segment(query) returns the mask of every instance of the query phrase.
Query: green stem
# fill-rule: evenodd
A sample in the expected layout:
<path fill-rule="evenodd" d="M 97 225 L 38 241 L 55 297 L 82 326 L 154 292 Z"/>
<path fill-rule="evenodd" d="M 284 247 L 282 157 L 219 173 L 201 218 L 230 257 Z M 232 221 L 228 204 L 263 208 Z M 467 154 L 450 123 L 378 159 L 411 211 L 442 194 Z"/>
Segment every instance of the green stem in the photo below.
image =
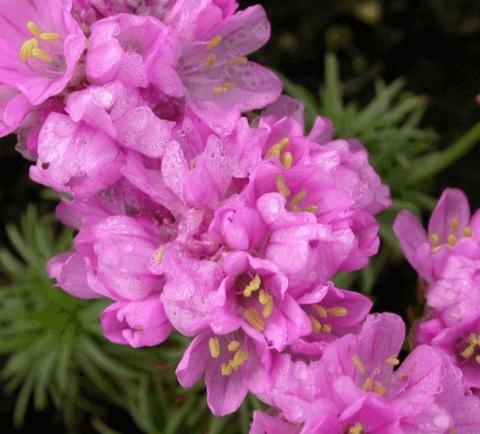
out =
<path fill-rule="evenodd" d="M 431 177 L 437 173 L 448 167 L 455 162 L 468 153 L 476 144 L 480 142 L 480 122 L 478 122 L 466 133 L 449 147 L 442 151 L 436 152 L 425 157 L 407 176 L 406 183 L 411 184 Z"/>

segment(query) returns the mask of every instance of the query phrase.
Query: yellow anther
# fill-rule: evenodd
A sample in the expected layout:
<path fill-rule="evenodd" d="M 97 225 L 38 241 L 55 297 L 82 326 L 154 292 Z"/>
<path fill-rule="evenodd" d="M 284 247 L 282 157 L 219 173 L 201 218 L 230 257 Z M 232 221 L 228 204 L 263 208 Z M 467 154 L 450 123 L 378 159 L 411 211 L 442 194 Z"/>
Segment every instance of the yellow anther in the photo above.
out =
<path fill-rule="evenodd" d="M 249 324 L 258 331 L 263 331 L 265 328 L 265 323 L 264 319 L 258 310 L 254 308 L 248 308 L 244 313 L 244 317 Z"/>
<path fill-rule="evenodd" d="M 32 57 L 32 51 L 33 49 L 38 47 L 38 43 L 36 39 L 32 38 L 30 39 L 25 41 L 20 48 L 19 55 L 22 60 L 26 60 Z"/>
<path fill-rule="evenodd" d="M 241 56 L 234 58 L 228 62 L 231 64 L 236 65 L 240 65 L 245 64 L 248 62 L 248 58 L 244 56 Z"/>
<path fill-rule="evenodd" d="M 164 245 L 162 245 L 154 252 L 153 257 L 154 262 L 158 264 L 162 261 L 164 255 L 166 250 L 166 246 Z"/>
<path fill-rule="evenodd" d="M 476 344 L 472 343 L 470 343 L 464 350 L 461 354 L 463 358 L 469 358 L 473 356 L 475 354 Z"/>
<path fill-rule="evenodd" d="M 431 253 L 434 254 L 438 252 L 442 249 L 442 246 L 435 246 L 437 247 L 433 247 L 431 250 Z"/>
<path fill-rule="evenodd" d="M 332 331 L 332 326 L 329 324 L 323 324 L 322 327 L 322 331 L 325 333 L 331 333 Z"/>
<path fill-rule="evenodd" d="M 253 292 L 254 292 L 260 289 L 261 284 L 261 280 L 259 275 L 257 273 L 255 276 L 250 282 L 244 289 L 243 294 L 246 298 L 250 298 Z"/>
<path fill-rule="evenodd" d="M 441 240 L 440 236 L 436 233 L 433 234 L 429 236 L 431 243 L 432 241 L 433 246 L 437 246 L 440 245 Z"/>
<path fill-rule="evenodd" d="M 262 315 L 264 318 L 268 318 L 272 314 L 274 305 L 273 298 L 271 295 L 267 295 L 268 299 L 263 308 Z"/>
<path fill-rule="evenodd" d="M 327 318 L 328 316 L 328 311 L 323 306 L 319 305 L 314 305 L 312 306 L 316 313 L 322 318 Z"/>
<path fill-rule="evenodd" d="M 31 33 L 34 36 L 39 37 L 43 32 L 43 31 L 37 24 L 32 21 L 28 21 L 26 25 L 28 29 Z"/>
<path fill-rule="evenodd" d="M 382 396 L 385 394 L 385 389 L 382 383 L 378 382 L 375 383 L 374 391 L 377 395 Z"/>
<path fill-rule="evenodd" d="M 209 340 L 209 347 L 210 353 L 212 358 L 218 358 L 220 355 L 220 345 L 219 341 L 217 337 L 211 337 Z"/>
<path fill-rule="evenodd" d="M 293 163 L 293 156 L 291 152 L 286 152 L 282 155 L 281 162 L 283 167 L 288 170 L 289 169 L 292 167 Z"/>
<path fill-rule="evenodd" d="M 44 32 L 46 33 L 41 33 L 39 36 L 41 40 L 46 41 L 55 41 L 59 39 L 60 37 L 60 35 L 58 33 L 54 32 Z"/>
<path fill-rule="evenodd" d="M 475 361 L 478 363 L 476 364 L 480 364 L 480 355 L 478 355 L 475 357 Z"/>
<path fill-rule="evenodd" d="M 459 223 L 457 218 L 455 217 L 454 216 L 451 220 L 450 225 L 450 233 L 454 235 L 458 235 Z"/>
<path fill-rule="evenodd" d="M 352 363 L 355 368 L 362 374 L 366 373 L 365 372 L 365 367 L 358 355 L 354 355 L 352 358 Z"/>
<path fill-rule="evenodd" d="M 348 434 L 363 434 L 363 426 L 360 422 L 356 422 L 354 426 L 350 427 Z"/>
<path fill-rule="evenodd" d="M 275 178 L 275 182 L 278 190 L 284 197 L 288 197 L 290 194 L 290 192 L 287 186 L 284 178 L 281 174 L 277 174 Z"/>
<path fill-rule="evenodd" d="M 207 45 L 207 49 L 211 50 L 216 48 L 221 43 L 223 38 L 222 37 L 221 35 L 216 35 L 209 41 Z"/>
<path fill-rule="evenodd" d="M 210 68 L 216 63 L 217 59 L 217 55 L 213 54 L 209 56 L 208 57 L 206 60 L 204 65 L 205 69 L 209 69 Z"/>
<path fill-rule="evenodd" d="M 309 316 L 314 332 L 318 334 L 319 333 L 320 333 L 322 329 L 322 325 L 318 320 L 318 319 L 312 316 Z"/>
<path fill-rule="evenodd" d="M 289 138 L 285 137 L 284 137 L 277 143 L 271 146 L 268 150 L 265 155 L 265 159 L 273 156 L 279 158 L 283 149 L 288 146 L 290 142 Z"/>
<path fill-rule="evenodd" d="M 373 386 L 373 380 L 371 377 L 367 377 L 365 380 L 363 385 L 362 388 L 363 391 L 367 392 L 371 390 Z"/>
<path fill-rule="evenodd" d="M 227 92 L 235 88 L 236 86 L 234 82 L 226 82 L 222 84 L 214 87 L 213 89 L 213 93 L 216 95 L 222 94 Z"/>
<path fill-rule="evenodd" d="M 473 234 L 472 228 L 470 226 L 466 226 L 468 227 L 465 227 L 463 231 L 464 235 L 464 236 L 469 237 L 471 237 Z"/>
<path fill-rule="evenodd" d="M 224 376 L 228 376 L 232 374 L 233 370 L 233 368 L 230 363 L 222 363 L 221 366 L 221 374 Z"/>
<path fill-rule="evenodd" d="M 400 360 L 394 356 L 392 356 L 385 360 L 388 365 L 395 366 L 396 366 L 400 364 Z"/>
<path fill-rule="evenodd" d="M 40 48 L 33 48 L 32 51 L 32 56 L 38 59 L 48 63 L 52 60 L 50 55 L 44 50 Z"/>
<path fill-rule="evenodd" d="M 347 308 L 340 306 L 334 306 L 336 307 L 327 308 L 328 315 L 335 317 L 344 317 L 348 315 L 348 311 Z"/>
<path fill-rule="evenodd" d="M 240 347 L 241 343 L 233 339 L 228 345 L 228 350 L 233 352 L 237 351 Z"/>
<path fill-rule="evenodd" d="M 245 350 L 241 350 L 240 348 L 235 354 L 233 358 L 230 363 L 231 367 L 235 370 L 239 368 L 246 360 L 248 356 L 248 352 Z"/>
<path fill-rule="evenodd" d="M 447 240 L 448 245 L 452 246 L 452 247 L 456 244 L 457 240 L 456 236 L 452 234 L 449 234 Z"/>
<path fill-rule="evenodd" d="M 306 191 L 302 191 L 293 196 L 293 197 L 290 202 L 292 207 L 292 209 L 298 208 L 298 210 L 300 210 L 299 205 L 301 201 L 305 198 L 307 194 Z"/>
<path fill-rule="evenodd" d="M 304 211 L 314 213 L 318 211 L 318 206 L 314 205 L 309 205 L 304 208 Z"/>
<path fill-rule="evenodd" d="M 259 294 L 259 302 L 263 305 L 265 305 L 267 303 L 269 295 L 262 289 L 260 289 Z"/>

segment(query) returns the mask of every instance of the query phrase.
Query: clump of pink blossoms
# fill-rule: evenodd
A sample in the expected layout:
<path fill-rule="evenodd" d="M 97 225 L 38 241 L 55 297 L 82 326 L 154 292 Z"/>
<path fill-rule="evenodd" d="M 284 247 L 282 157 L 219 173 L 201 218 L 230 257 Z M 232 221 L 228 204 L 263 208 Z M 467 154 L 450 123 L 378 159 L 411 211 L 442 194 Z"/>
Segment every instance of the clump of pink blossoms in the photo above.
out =
<path fill-rule="evenodd" d="M 193 338 L 176 370 L 179 382 L 187 388 L 204 376 L 209 407 L 216 416 L 235 412 L 250 391 L 273 407 L 270 414 L 255 413 L 251 433 L 480 433 L 479 407 L 479 400 L 469 392 L 461 372 L 439 350 L 420 345 L 395 372 L 404 335 L 403 323 L 396 315 L 368 315 L 373 303 L 359 293 L 335 287 L 331 280 L 338 272 L 360 270 L 379 249 L 379 226 L 374 216 L 391 204 L 389 190 L 369 164 L 367 151 L 358 141 L 333 138 L 333 123 L 319 116 L 310 132 L 304 131 L 303 104 L 281 95 L 282 83 L 272 72 L 247 58 L 270 38 L 269 21 L 260 5 L 239 11 L 236 0 L 17 0 L 0 2 L 0 134 L 18 133 L 18 149 L 34 162 L 29 173 L 33 180 L 63 194 L 56 214 L 63 223 L 77 230 L 73 249 L 50 260 L 47 271 L 63 290 L 79 298 L 108 298 L 112 303 L 99 318 L 107 340 L 136 347 L 160 345 L 173 330 Z M 463 212 L 449 231 L 434 228 L 434 249 L 454 239 L 458 247 L 431 260 L 431 246 L 416 224 L 406 242 L 408 258 L 417 262 L 431 283 L 442 272 L 447 282 L 456 277 L 446 264 L 464 259 L 476 263 L 470 245 L 475 229 Z M 475 355 L 480 343 L 476 319 L 467 325 L 450 324 L 437 346 L 450 344 L 468 328 L 470 334 L 462 354 Z M 451 319 L 457 314 L 442 308 L 442 314 Z M 474 386 L 467 370 L 463 369 L 469 386 Z M 460 229 L 467 240 L 458 240 Z M 464 269 L 475 270 L 469 262 Z"/>

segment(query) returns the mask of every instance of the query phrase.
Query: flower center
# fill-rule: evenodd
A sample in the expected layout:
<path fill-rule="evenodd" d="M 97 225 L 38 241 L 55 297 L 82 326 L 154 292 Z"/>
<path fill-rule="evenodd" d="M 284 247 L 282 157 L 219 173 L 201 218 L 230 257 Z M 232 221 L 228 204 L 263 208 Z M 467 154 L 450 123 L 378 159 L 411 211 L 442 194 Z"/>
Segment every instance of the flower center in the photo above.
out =
<path fill-rule="evenodd" d="M 363 429 L 364 429 L 362 424 L 360 422 L 356 422 L 354 425 L 349 428 L 348 433 L 349 434 L 362 434 L 364 433 Z"/>
<path fill-rule="evenodd" d="M 264 158 L 276 157 L 281 162 L 283 167 L 287 170 L 292 167 L 293 163 L 293 157 L 292 153 L 288 151 L 283 150 L 288 147 L 290 143 L 290 138 L 284 137 L 277 143 L 271 146 L 265 154 Z"/>
<path fill-rule="evenodd" d="M 315 205 L 310 205 L 302 206 L 301 203 L 307 196 L 307 191 L 302 191 L 296 194 L 290 198 L 291 194 L 290 190 L 287 185 L 285 178 L 280 174 L 275 175 L 275 182 L 278 192 L 288 199 L 287 205 L 289 206 L 292 211 L 297 212 L 301 211 L 315 213 L 319 208 Z"/>
<path fill-rule="evenodd" d="M 467 359 L 472 359 L 474 358 L 477 363 L 480 364 L 480 335 L 471 332 L 467 340 L 467 346 L 462 350 L 460 354 L 462 358 Z"/>
<path fill-rule="evenodd" d="M 240 291 L 238 302 L 244 308 L 243 312 L 243 316 L 250 325 L 258 331 L 262 332 L 265 328 L 265 320 L 272 315 L 274 304 L 273 296 L 268 293 L 262 286 L 262 281 L 259 275 L 257 273 Z M 244 275 L 237 281 L 239 285 L 247 279 L 249 278 Z"/>
<path fill-rule="evenodd" d="M 318 334 L 321 332 L 327 333 L 331 333 L 333 327 L 330 323 L 329 319 L 333 318 L 337 318 L 344 317 L 348 315 L 348 309 L 342 306 L 325 307 L 319 304 L 315 304 L 311 306 L 311 310 L 312 314 L 309 317 L 312 324 L 313 329 L 314 333 Z"/>
<path fill-rule="evenodd" d="M 248 351 L 241 348 L 241 344 L 238 340 L 232 339 L 223 350 L 224 356 L 228 361 L 221 363 L 220 369 L 223 376 L 228 376 L 241 367 L 246 361 L 248 357 Z M 220 339 L 217 337 L 211 337 L 208 342 L 211 357 L 217 359 L 222 356 L 222 351 Z"/>
<path fill-rule="evenodd" d="M 63 51 L 63 45 L 59 33 L 53 32 L 46 32 L 33 21 L 30 21 L 25 25 L 30 32 L 32 37 L 24 41 L 19 50 L 19 58 L 25 62 L 27 66 L 36 73 L 45 74 L 53 78 L 59 73 L 63 72 L 65 68 L 65 63 Z"/>
<path fill-rule="evenodd" d="M 453 217 L 450 222 L 449 227 L 449 233 L 445 241 L 442 245 L 442 240 L 439 234 L 435 233 L 431 234 L 429 238 L 432 246 L 431 252 L 435 253 L 441 250 L 441 248 L 445 245 L 449 246 L 450 248 L 455 246 L 458 240 L 461 236 L 466 237 L 471 237 L 473 234 L 472 228 L 469 226 L 463 227 L 463 236 L 461 233 L 460 235 L 458 217 Z"/>

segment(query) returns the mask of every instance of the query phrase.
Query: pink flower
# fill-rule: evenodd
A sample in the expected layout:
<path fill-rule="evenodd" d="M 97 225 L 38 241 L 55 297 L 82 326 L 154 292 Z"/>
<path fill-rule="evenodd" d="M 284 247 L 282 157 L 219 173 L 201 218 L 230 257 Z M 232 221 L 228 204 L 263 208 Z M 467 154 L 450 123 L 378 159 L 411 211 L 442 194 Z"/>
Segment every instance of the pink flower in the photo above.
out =
<path fill-rule="evenodd" d="M 223 416 L 233 412 L 240 406 L 249 391 L 255 392 L 267 389 L 269 384 L 268 373 L 271 363 L 269 351 L 261 344 L 242 333 L 234 333 L 218 336 L 206 330 L 194 339 L 184 354 L 176 370 L 177 377 L 182 387 L 192 387 L 204 374 L 207 391 L 207 401 L 210 409 L 216 416 Z"/>
<path fill-rule="evenodd" d="M 227 17 L 219 16 L 208 21 L 202 21 L 203 15 L 201 10 L 194 11 L 185 7 L 172 23 L 173 29 L 179 32 L 181 46 L 178 46 L 178 39 L 175 35 L 171 43 L 179 53 L 176 59 L 164 51 L 158 53 L 152 68 L 155 74 L 152 78 L 153 83 L 165 94 L 175 97 L 185 97 L 189 106 L 213 131 L 222 136 L 230 134 L 233 130 L 241 112 L 262 108 L 277 98 L 281 92 L 282 85 L 279 79 L 267 69 L 247 60 L 245 56 L 255 51 L 265 44 L 270 35 L 270 27 L 263 9 L 259 6 L 255 6 Z M 192 28 L 196 30 L 195 34 L 191 34 Z"/>
<path fill-rule="evenodd" d="M 438 334 L 432 341 L 432 346 L 440 349 L 450 356 L 454 362 L 462 371 L 469 387 L 478 389 L 480 386 L 480 316 L 478 314 L 474 317 L 463 321 L 452 327 L 446 328 L 438 333 Z"/>
<path fill-rule="evenodd" d="M 478 233 L 477 228 L 480 214 L 476 213 L 471 221 L 470 216 L 470 209 L 467 198 L 461 190 L 455 189 L 446 189 L 439 200 L 431 216 L 427 235 L 420 222 L 411 211 L 405 210 L 399 213 L 395 221 L 393 229 L 400 242 L 403 251 L 407 259 L 420 275 L 429 282 L 435 279 L 441 271 L 446 258 L 454 251 L 468 256 L 476 251 L 478 244 L 477 237 Z"/>
<path fill-rule="evenodd" d="M 119 344 L 129 345 L 134 348 L 146 346 L 154 346 L 160 344 L 167 339 L 173 328 L 166 317 L 162 304 L 158 295 L 152 296 L 142 301 L 117 302 L 111 305 L 104 310 L 101 315 L 101 323 L 104 334 L 111 342 Z"/>
<path fill-rule="evenodd" d="M 32 105 L 37 105 L 43 102 L 48 98 L 63 91 L 74 76 L 76 67 L 85 46 L 85 37 L 77 22 L 71 16 L 71 1 L 67 0 L 28 1 L 24 0 L 4 0 L 0 9 L 0 50 L 2 54 L 0 58 L 0 82 L 23 93 Z"/>
<path fill-rule="evenodd" d="M 157 117 L 141 98 L 137 91 L 128 89 L 119 81 L 115 81 L 104 86 L 91 86 L 84 90 L 74 92 L 68 96 L 66 109 L 72 119 L 76 122 L 82 121 L 94 128 L 99 128 L 124 147 L 137 151 L 149 157 L 158 158 L 162 156 L 170 139 L 171 131 L 175 124 Z"/>
<path fill-rule="evenodd" d="M 104 84 L 116 80 L 123 82 L 128 87 L 147 87 L 150 79 L 149 68 L 153 58 L 163 41 L 167 37 L 166 28 L 159 20 L 149 16 L 138 16 L 127 14 L 119 14 L 96 22 L 92 25 L 90 43 L 86 57 L 86 75 L 93 83 Z"/>
<path fill-rule="evenodd" d="M 310 333 L 312 326 L 307 316 L 288 292 L 288 280 L 272 262 L 253 257 L 243 252 L 236 252 L 228 254 L 224 261 L 224 272 L 226 276 L 220 285 L 213 299 L 213 304 L 211 312 L 210 325 L 215 334 L 229 333 L 241 329 L 250 337 L 270 347 L 280 351 L 300 337 Z"/>
<path fill-rule="evenodd" d="M 120 177 L 120 170 L 123 164 L 123 156 L 113 141 L 105 134 L 82 123 L 78 124 L 71 121 L 70 117 L 57 113 L 52 113 L 45 122 L 40 132 L 38 142 L 38 157 L 36 166 L 30 167 L 30 176 L 34 181 L 50 187 L 57 191 L 70 193 L 82 197 L 90 196 L 116 182 Z"/>
<path fill-rule="evenodd" d="M 113 216 L 84 226 L 74 240 L 76 252 L 68 255 L 64 254 L 56 257 L 50 267 L 50 275 L 56 278 L 65 291 L 85 297 L 92 297 L 96 294 L 118 301 L 142 301 L 152 293 L 161 291 L 163 284 L 160 278 L 149 271 L 150 264 L 158 257 L 154 255 L 158 246 L 166 242 L 166 236 L 151 220 L 144 218 L 135 218 L 123 216 Z M 70 269 L 75 266 L 75 275 L 79 276 L 78 283 L 68 280 Z M 80 282 L 83 286 L 78 289 Z"/>

